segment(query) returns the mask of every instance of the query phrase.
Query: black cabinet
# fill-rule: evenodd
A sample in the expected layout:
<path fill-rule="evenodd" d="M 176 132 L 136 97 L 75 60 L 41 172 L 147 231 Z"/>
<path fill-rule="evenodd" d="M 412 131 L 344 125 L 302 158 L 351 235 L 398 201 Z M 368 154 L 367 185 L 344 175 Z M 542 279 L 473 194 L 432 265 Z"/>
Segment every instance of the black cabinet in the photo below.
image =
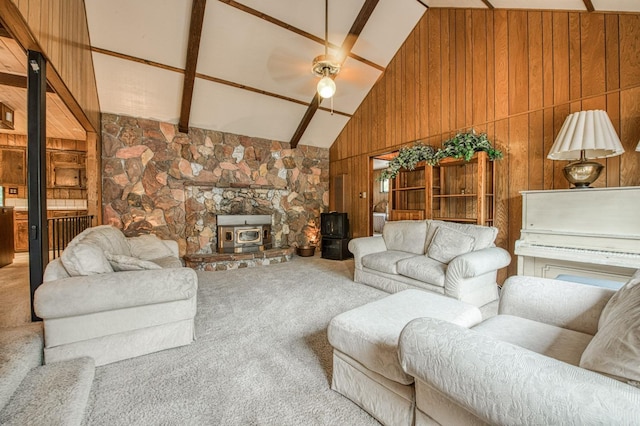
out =
<path fill-rule="evenodd" d="M 350 240 L 350 238 L 334 238 L 322 237 L 322 258 L 336 260 L 342 260 L 353 256 L 348 249 L 348 243 Z"/>

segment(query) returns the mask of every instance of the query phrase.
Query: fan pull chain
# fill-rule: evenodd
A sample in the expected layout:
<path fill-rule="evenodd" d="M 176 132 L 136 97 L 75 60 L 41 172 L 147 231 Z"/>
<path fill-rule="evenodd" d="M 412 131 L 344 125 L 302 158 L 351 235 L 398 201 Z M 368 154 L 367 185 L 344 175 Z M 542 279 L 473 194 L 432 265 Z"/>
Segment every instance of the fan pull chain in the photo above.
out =
<path fill-rule="evenodd" d="M 334 113 L 333 100 L 333 95 L 330 100 L 331 102 L 331 111 L 330 113 L 333 117 Z"/>

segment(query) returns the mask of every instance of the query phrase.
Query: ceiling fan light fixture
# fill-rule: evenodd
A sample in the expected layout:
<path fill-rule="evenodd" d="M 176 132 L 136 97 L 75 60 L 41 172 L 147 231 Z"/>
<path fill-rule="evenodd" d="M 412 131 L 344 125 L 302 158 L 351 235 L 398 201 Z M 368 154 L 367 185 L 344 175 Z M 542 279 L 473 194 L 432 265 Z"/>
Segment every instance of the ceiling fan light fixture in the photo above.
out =
<path fill-rule="evenodd" d="M 335 60 L 336 59 L 329 55 L 320 55 L 314 59 L 312 69 L 313 74 L 321 78 L 317 85 L 318 94 L 323 98 L 330 98 L 336 93 L 336 85 L 332 78 L 340 72 L 340 63 Z"/>
<path fill-rule="evenodd" d="M 329 76 L 325 76 L 318 82 L 317 87 L 318 94 L 325 99 L 331 98 L 335 94 L 336 90 L 336 85 L 334 81 Z"/>

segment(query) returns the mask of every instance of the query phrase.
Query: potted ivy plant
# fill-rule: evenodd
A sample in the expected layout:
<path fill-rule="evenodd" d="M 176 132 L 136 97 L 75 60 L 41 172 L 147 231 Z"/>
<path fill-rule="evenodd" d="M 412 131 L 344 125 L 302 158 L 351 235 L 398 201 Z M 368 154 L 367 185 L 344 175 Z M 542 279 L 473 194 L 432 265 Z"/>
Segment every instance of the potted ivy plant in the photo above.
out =
<path fill-rule="evenodd" d="M 488 138 L 486 133 L 477 134 L 473 129 L 469 131 L 457 133 L 454 137 L 442 143 L 442 148 L 437 149 L 432 146 L 426 145 L 419 142 L 410 147 L 404 147 L 400 149 L 397 156 L 389 162 L 388 167 L 380 175 L 379 180 L 395 178 L 401 169 L 414 170 L 417 164 L 422 161 L 426 161 L 428 164 L 435 165 L 439 163 L 442 159 L 450 157 L 458 159 L 463 158 L 468 161 L 473 157 L 474 153 L 482 151 L 487 152 L 488 157 L 491 161 L 503 158 L 503 153 L 492 145 Z"/>

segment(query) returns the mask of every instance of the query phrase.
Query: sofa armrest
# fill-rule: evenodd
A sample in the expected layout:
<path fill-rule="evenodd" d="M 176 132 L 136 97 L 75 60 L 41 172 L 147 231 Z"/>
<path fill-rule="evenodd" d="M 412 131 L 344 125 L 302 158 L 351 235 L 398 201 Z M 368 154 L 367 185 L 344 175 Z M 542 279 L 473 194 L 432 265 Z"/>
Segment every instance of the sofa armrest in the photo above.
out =
<path fill-rule="evenodd" d="M 60 279 L 44 283 L 36 290 L 34 300 L 34 308 L 37 315 L 44 319 L 59 318 L 167 302 L 179 300 L 186 300 L 196 296 L 197 288 L 197 275 L 195 271 L 189 268 L 172 268 L 155 270 L 127 271 L 86 276 L 78 276 Z"/>
<path fill-rule="evenodd" d="M 488 423 L 499 424 L 635 424 L 640 416 L 640 389 L 607 377 L 483 335 L 448 322 L 427 318 L 420 318 L 409 323 L 402 331 L 399 342 L 399 358 L 404 371 L 439 391 L 452 401 Z"/>
<path fill-rule="evenodd" d="M 355 268 L 361 270 L 362 270 L 362 258 L 368 254 L 380 252 L 387 250 L 383 237 L 359 237 L 349 241 L 348 248 L 354 257 Z"/>
<path fill-rule="evenodd" d="M 597 332 L 599 318 L 604 307 L 615 291 L 611 289 L 570 282 L 544 278 L 525 276 L 514 276 L 506 280 L 503 286 L 499 306 L 499 313 L 517 316 L 576 331 L 593 335 Z"/>
<path fill-rule="evenodd" d="M 507 251 L 498 247 L 487 248 L 467 253 L 454 258 L 448 265 L 447 270 L 447 275 L 451 274 L 458 278 L 471 278 L 495 271 L 509 265 L 511 261 L 511 257 Z"/>

